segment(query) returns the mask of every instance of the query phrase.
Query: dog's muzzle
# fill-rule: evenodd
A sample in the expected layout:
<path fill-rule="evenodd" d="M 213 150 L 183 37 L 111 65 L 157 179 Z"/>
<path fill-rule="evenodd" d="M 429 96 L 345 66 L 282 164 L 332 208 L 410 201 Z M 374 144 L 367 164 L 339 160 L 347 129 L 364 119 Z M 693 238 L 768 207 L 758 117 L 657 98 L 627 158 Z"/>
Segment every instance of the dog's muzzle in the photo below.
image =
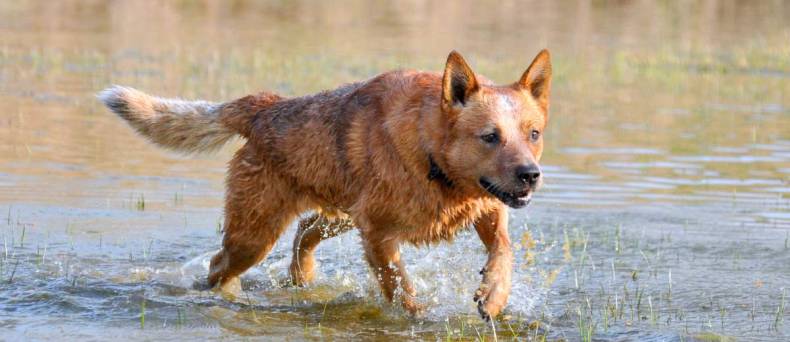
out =
<path fill-rule="evenodd" d="M 514 192 L 505 191 L 495 184 L 484 177 L 479 178 L 479 184 L 489 193 L 508 206 L 515 209 L 526 207 L 530 202 L 534 189 L 530 187 Z"/>

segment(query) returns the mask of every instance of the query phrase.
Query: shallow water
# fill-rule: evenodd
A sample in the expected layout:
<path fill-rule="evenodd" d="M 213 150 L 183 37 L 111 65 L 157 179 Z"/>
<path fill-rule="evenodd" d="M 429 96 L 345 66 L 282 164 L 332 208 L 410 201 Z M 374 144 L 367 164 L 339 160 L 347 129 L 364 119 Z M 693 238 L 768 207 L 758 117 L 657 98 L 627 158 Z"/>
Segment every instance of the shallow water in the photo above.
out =
<path fill-rule="evenodd" d="M 239 141 L 210 156 L 181 157 L 150 146 L 99 105 L 92 94 L 110 84 L 124 84 L 166 96 L 226 100 L 264 89 L 298 96 L 396 68 L 440 69 L 450 49 L 462 51 L 477 71 L 501 83 L 514 81 L 541 47 L 551 48 L 555 72 L 551 119 L 543 161 L 547 184 L 527 209 L 512 212 L 510 234 L 517 247 L 513 292 L 503 319 L 495 322 L 497 338 L 582 340 L 588 332 L 597 340 L 679 340 L 734 337 L 740 340 L 785 340 L 790 338 L 787 299 L 790 270 L 790 5 L 779 1 L 675 3 L 631 2 L 469 3 L 270 2 L 0 2 L 0 236 L 0 339 L 210 338 L 257 337 L 301 339 L 339 338 L 492 339 L 495 331 L 478 319 L 471 298 L 486 255 L 473 233 L 461 234 L 454 243 L 419 249 L 405 247 L 404 256 L 428 312 L 417 320 L 384 303 L 363 261 L 356 232 L 323 243 L 317 253 L 321 264 L 317 284 L 304 289 L 283 288 L 294 229 L 290 229 L 267 259 L 244 277 L 244 298 L 225 298 L 192 289 L 192 283 L 205 275 L 209 255 L 219 247 L 224 167 Z"/>

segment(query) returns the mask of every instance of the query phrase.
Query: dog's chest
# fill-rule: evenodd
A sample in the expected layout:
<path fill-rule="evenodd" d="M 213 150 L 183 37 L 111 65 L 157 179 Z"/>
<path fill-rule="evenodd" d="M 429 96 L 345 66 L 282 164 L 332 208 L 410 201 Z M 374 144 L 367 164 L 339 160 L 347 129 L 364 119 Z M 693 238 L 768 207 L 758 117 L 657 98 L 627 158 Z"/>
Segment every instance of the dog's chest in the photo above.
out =
<path fill-rule="evenodd" d="M 490 206 L 485 201 L 479 200 L 468 200 L 470 201 L 446 202 L 440 202 L 433 205 L 425 205 L 413 210 L 404 211 L 400 221 L 406 229 L 403 230 L 405 234 L 402 239 L 415 244 L 424 244 L 437 243 L 441 241 L 452 239 L 459 230 L 472 225 L 486 210 Z"/>

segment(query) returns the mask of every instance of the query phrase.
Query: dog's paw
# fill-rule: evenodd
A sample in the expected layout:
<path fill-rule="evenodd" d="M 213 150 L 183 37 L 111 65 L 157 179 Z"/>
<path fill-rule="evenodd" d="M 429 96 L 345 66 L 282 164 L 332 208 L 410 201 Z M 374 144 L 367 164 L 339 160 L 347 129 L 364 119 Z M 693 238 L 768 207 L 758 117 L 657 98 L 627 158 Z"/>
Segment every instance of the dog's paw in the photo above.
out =
<path fill-rule="evenodd" d="M 402 306 L 411 316 L 416 317 L 420 317 L 425 311 L 426 305 L 417 301 L 413 296 L 406 295 L 402 297 Z"/>
<path fill-rule="evenodd" d="M 473 299 L 477 304 L 478 312 L 485 321 L 489 321 L 497 316 L 505 306 L 509 293 L 510 286 L 504 282 L 484 282 L 476 291 Z"/>
<path fill-rule="evenodd" d="M 211 291 L 221 296 L 225 300 L 230 301 L 234 301 L 238 298 L 240 298 L 242 293 L 243 293 L 241 281 L 239 277 L 234 277 L 227 281 L 224 281 L 210 288 L 210 292 Z"/>
<path fill-rule="evenodd" d="M 305 272 L 301 270 L 294 270 L 293 267 L 289 273 L 288 286 L 299 287 L 305 287 L 313 283 L 315 277 L 314 272 L 310 271 L 311 272 Z"/>
<path fill-rule="evenodd" d="M 301 261 L 292 260 L 289 270 L 290 285 L 297 287 L 303 287 L 307 286 L 313 282 L 315 277 L 315 262 L 312 256 L 307 257 L 303 257 Z"/>

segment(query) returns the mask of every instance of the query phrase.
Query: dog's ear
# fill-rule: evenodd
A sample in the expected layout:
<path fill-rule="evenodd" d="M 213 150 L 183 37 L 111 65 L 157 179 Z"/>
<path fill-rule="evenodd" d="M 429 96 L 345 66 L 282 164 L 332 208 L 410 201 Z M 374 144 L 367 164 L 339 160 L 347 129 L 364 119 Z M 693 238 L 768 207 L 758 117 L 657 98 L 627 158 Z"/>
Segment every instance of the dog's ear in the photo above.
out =
<path fill-rule="evenodd" d="M 471 95 L 479 89 L 479 85 L 473 72 L 464 59 L 458 52 L 452 51 L 448 56 L 444 72 L 442 84 L 442 108 L 447 112 L 451 112 L 456 105 L 465 105 L 470 95 Z"/>
<path fill-rule="evenodd" d="M 517 86 L 530 92 L 544 111 L 548 110 L 552 70 L 549 51 L 545 49 L 539 52 L 521 78 L 517 83 Z"/>

